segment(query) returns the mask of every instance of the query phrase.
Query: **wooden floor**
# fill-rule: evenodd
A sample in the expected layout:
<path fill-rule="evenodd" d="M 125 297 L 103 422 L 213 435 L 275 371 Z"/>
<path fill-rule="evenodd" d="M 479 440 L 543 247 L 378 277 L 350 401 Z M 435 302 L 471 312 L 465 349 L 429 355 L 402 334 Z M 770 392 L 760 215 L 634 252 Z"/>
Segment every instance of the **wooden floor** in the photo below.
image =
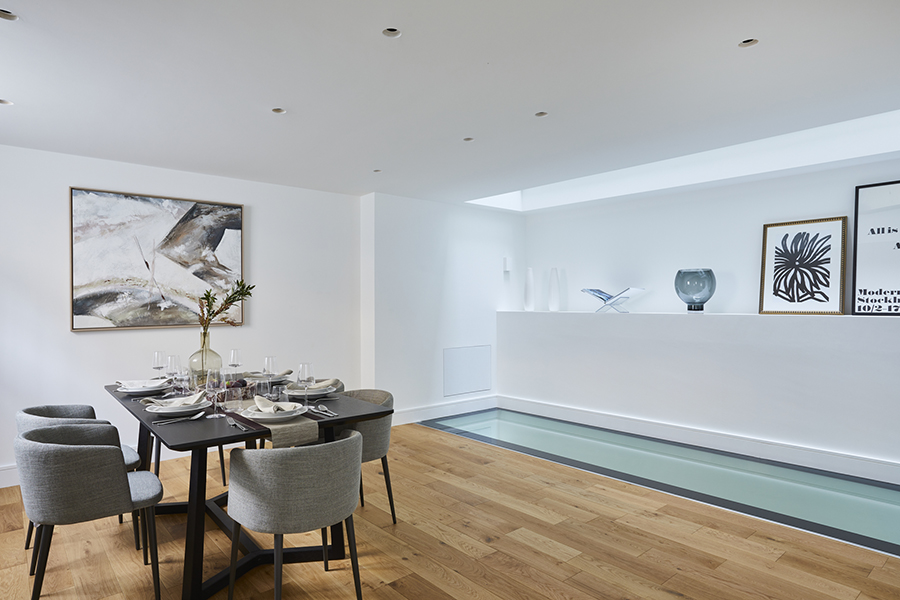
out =
<path fill-rule="evenodd" d="M 399 523 L 392 525 L 378 461 L 364 465 L 366 504 L 354 513 L 364 595 L 368 600 L 525 599 L 681 599 L 740 600 L 781 599 L 900 600 L 900 559 L 530 457 L 415 425 L 395 426 L 389 458 Z M 121 526 L 113 518 L 55 529 L 43 598 L 128 600 L 152 597 L 151 574 L 133 547 L 130 520 Z M 18 488 L 0 488 L 0 599 L 29 598 L 28 551 L 24 551 L 24 518 Z M 332 571 L 325 573 L 320 563 L 285 565 L 284 598 L 338 599 L 354 597 L 349 560 L 332 562 Z M 180 598 L 185 521 L 183 515 L 158 517 L 163 598 Z M 161 464 L 166 500 L 186 499 L 189 466 L 186 457 Z M 236 598 L 272 598 L 273 567 L 262 567 L 238 582 Z M 208 523 L 206 541 L 207 575 L 227 566 L 230 540 Z M 222 491 L 217 458 L 211 453 L 208 478 L 210 496 Z M 287 536 L 285 544 L 317 543 L 314 536 Z M 271 536 L 255 536 L 261 544 L 271 548 Z"/>

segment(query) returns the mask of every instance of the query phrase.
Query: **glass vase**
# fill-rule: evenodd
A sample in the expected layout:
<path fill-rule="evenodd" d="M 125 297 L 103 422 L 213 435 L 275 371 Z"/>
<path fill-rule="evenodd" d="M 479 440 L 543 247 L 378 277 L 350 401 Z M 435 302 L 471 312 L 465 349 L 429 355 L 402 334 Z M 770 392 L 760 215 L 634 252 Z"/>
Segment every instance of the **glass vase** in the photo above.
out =
<path fill-rule="evenodd" d="M 222 359 L 220 355 L 210 348 L 209 335 L 209 331 L 201 331 L 201 348 L 192 354 L 189 360 L 189 366 L 191 373 L 192 380 L 196 386 L 205 385 L 206 376 L 208 369 L 221 369 L 222 365 Z"/>

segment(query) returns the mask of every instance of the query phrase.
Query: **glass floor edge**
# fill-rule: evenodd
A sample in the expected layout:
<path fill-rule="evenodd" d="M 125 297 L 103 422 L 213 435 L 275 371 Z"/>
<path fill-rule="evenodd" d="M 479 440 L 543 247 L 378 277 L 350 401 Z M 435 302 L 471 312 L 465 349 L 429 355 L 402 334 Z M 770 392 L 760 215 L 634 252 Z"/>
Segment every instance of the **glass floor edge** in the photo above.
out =
<path fill-rule="evenodd" d="M 900 557 L 900 486 L 763 459 L 517 412 L 506 409 L 493 408 L 464 414 L 422 421 L 422 425 L 594 473 L 804 530 Z"/>

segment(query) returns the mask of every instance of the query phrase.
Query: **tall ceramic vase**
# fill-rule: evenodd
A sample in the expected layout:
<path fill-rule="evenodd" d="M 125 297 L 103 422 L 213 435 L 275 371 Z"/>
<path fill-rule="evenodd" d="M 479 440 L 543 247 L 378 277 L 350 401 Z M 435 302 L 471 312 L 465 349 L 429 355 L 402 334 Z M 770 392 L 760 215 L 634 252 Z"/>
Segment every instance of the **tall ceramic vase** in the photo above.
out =
<path fill-rule="evenodd" d="M 210 348 L 209 334 L 208 330 L 201 332 L 201 348 L 192 354 L 189 360 L 189 367 L 192 378 L 197 384 L 205 384 L 206 375 L 208 369 L 221 369 L 222 365 L 222 359 L 220 355 Z"/>
<path fill-rule="evenodd" d="M 532 268 L 527 268 L 525 284 L 524 303 L 524 311 L 534 311 L 534 276 Z"/>
<path fill-rule="evenodd" d="M 551 268 L 550 275 L 548 302 L 548 310 L 554 312 L 559 311 L 560 307 L 560 287 L 559 276 L 557 268 Z"/>

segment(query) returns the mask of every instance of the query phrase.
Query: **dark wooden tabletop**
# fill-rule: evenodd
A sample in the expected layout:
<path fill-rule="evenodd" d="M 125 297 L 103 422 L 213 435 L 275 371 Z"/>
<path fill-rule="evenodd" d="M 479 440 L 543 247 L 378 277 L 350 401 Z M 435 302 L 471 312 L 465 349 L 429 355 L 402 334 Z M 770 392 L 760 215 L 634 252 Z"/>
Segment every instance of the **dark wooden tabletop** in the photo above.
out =
<path fill-rule="evenodd" d="M 226 413 L 250 428 L 246 433 L 235 427 L 231 427 L 224 418 L 210 419 L 203 417 L 193 420 L 161 426 L 152 425 L 152 421 L 167 417 L 158 413 L 147 412 L 145 405 L 139 402 L 140 396 L 130 396 L 117 392 L 118 385 L 112 384 L 104 387 L 115 398 L 168 448 L 178 451 L 188 451 L 199 448 L 244 442 L 266 437 L 270 434 L 267 427 L 234 413 Z M 393 413 L 393 409 L 387 408 L 340 394 L 330 394 L 329 396 L 310 401 L 311 404 L 323 404 L 340 416 L 328 417 L 308 411 L 303 416 L 316 421 L 320 429 L 324 429 L 342 426 L 361 421 L 379 418 Z M 203 410 L 207 414 L 212 414 L 212 407 Z M 249 407 L 249 400 L 244 403 Z"/>

